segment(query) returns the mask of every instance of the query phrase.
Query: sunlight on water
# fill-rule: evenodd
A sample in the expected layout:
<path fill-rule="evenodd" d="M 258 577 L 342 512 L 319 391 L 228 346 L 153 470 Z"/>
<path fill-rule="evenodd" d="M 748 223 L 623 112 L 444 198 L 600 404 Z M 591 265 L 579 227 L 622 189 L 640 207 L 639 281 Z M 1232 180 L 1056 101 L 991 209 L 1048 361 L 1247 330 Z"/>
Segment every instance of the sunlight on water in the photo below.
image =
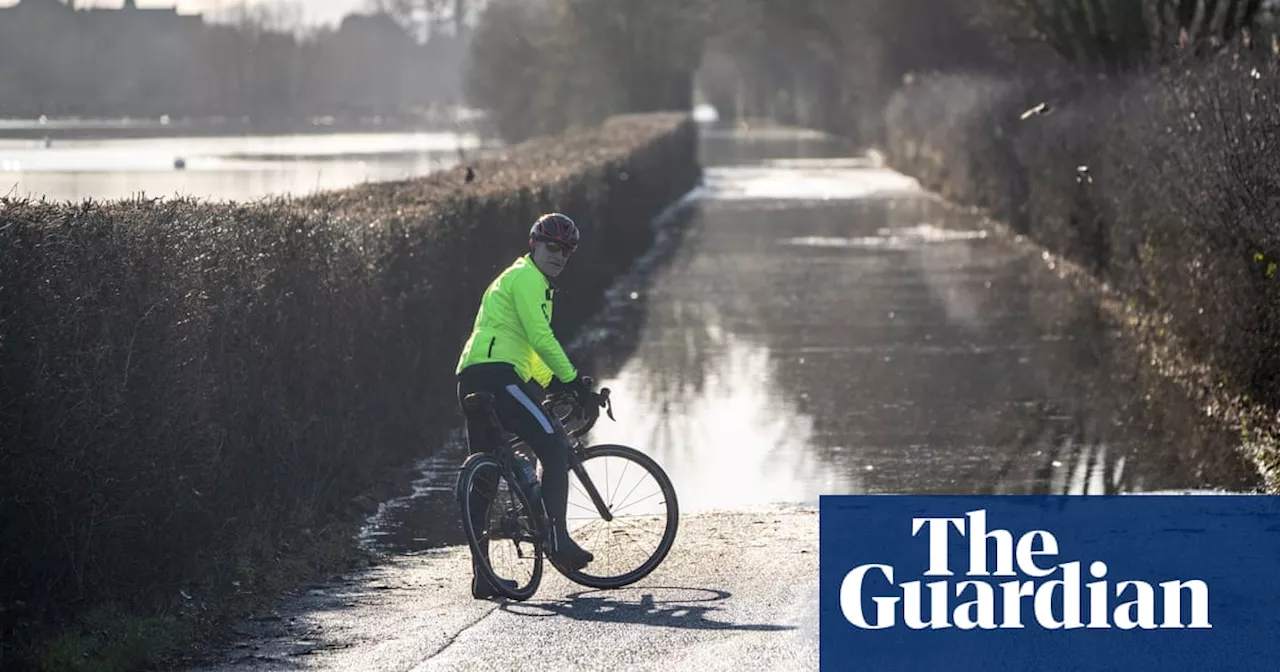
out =
<path fill-rule="evenodd" d="M 705 184 L 710 197 L 719 200 L 762 199 L 779 200 L 842 200 L 864 198 L 877 195 L 895 195 L 918 192 L 919 186 L 916 180 L 895 172 L 872 166 L 865 161 L 853 162 L 838 160 L 811 160 L 803 163 L 780 166 L 741 166 L 708 168 L 705 175 Z"/>
<path fill-rule="evenodd" d="M 948 208 L 923 192 L 910 179 L 884 169 L 876 156 L 813 158 L 837 150 L 803 136 L 764 141 L 720 135 L 722 159 L 706 161 L 706 181 L 658 220 L 655 244 L 606 294 L 607 306 L 568 344 L 575 363 L 613 391 L 615 423 L 603 417 L 587 438 L 589 444 L 618 443 L 634 447 L 657 460 L 674 482 L 682 512 L 816 502 L 823 493 L 1024 494 L 1208 493 L 1252 478 L 1229 459 L 1232 437 L 1197 425 L 1195 409 L 1163 389 L 1138 387 L 1109 326 L 1088 302 L 1044 267 L 1043 260 L 980 231 L 980 217 Z M 458 540 L 457 505 L 448 489 L 465 452 L 455 440 L 423 466 L 414 494 L 382 506 L 365 536 L 378 547 L 424 549 L 432 538 Z"/>
<path fill-rule="evenodd" d="M 813 419 L 798 410 L 793 402 L 779 393 L 772 371 L 777 364 L 767 348 L 723 331 L 710 315 L 700 345 L 704 375 L 700 389 L 673 372 L 650 368 L 663 357 L 647 358 L 643 350 L 614 377 L 600 382 L 613 390 L 618 419 L 616 423 L 603 419 L 591 433 L 592 443 L 631 443 L 657 459 L 675 482 L 682 510 L 720 509 L 783 502 L 816 502 L 815 492 L 852 492 L 861 489 L 855 476 L 843 476 L 831 471 L 808 449 L 813 443 Z"/>
<path fill-rule="evenodd" d="M 475 135 L 438 132 L 415 133 L 352 133 L 222 137 L 177 137 L 134 139 L 58 139 L 49 147 L 34 139 L 0 139 L 0 195 L 64 200 L 125 198 L 140 194 L 168 197 L 178 195 L 215 199 L 248 200 L 276 194 L 304 194 L 370 181 L 405 179 L 457 165 L 461 153 L 482 150 L 481 142 Z M 177 160 L 184 162 L 181 170 L 175 169 Z"/>
<path fill-rule="evenodd" d="M 893 229 L 883 228 L 879 229 L 876 236 L 848 237 L 832 237 L 810 236 L 785 239 L 780 243 L 790 245 L 841 248 L 880 248 L 905 249 L 922 244 L 985 239 L 988 235 L 987 231 L 975 230 L 951 230 L 939 228 L 931 224 L 924 223 L 917 226 Z"/>

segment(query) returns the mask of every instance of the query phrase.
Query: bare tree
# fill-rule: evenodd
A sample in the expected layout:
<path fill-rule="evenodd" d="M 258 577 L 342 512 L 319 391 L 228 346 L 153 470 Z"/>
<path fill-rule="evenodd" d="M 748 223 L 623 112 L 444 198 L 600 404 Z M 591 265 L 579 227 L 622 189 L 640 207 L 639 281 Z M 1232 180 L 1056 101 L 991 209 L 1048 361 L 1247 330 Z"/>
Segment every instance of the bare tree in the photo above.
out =
<path fill-rule="evenodd" d="M 1254 24 L 1262 5 L 1262 0 L 1132 0 L 1128 2 L 1104 2 L 1100 0 L 983 0 L 983 12 L 1014 37 L 1042 40 L 1067 60 L 1086 66 L 1115 71 L 1131 67 L 1153 56 L 1160 57 L 1188 48 L 1198 50 L 1231 42 Z"/>
<path fill-rule="evenodd" d="M 478 17 L 480 7 L 483 3 L 476 0 L 368 0 L 367 5 L 374 11 L 390 15 L 424 41 L 435 35 L 442 34 L 461 35 L 471 29 Z"/>

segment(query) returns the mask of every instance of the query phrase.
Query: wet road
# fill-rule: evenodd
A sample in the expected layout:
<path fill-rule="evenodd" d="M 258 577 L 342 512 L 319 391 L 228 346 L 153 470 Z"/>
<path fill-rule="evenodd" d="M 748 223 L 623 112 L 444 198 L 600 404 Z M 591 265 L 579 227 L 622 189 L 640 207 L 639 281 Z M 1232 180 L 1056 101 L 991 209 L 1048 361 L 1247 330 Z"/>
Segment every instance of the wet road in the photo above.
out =
<path fill-rule="evenodd" d="M 622 442 L 641 447 L 666 466 L 688 511 L 785 502 L 815 505 L 821 494 L 892 493 L 955 494 L 1100 494 L 1189 489 L 1249 489 L 1254 475 L 1235 455 L 1236 436 L 1203 422 L 1198 411 L 1168 384 L 1151 379 L 1090 298 L 1070 290 L 1032 247 L 986 234 L 977 215 L 957 210 L 920 191 L 913 180 L 884 169 L 838 141 L 810 133 L 760 133 L 746 136 L 711 132 L 702 142 L 706 184 L 662 226 L 663 240 L 614 292 L 616 300 L 574 344 L 575 359 L 614 390 L 616 424 L 602 419 L 590 438 L 595 442 Z M 372 544 L 388 550 L 410 550 L 461 539 L 451 518 L 447 485 L 463 455 L 456 443 L 426 462 L 414 496 L 387 503 L 367 532 Z"/>
<path fill-rule="evenodd" d="M 370 546 L 392 553 L 390 563 L 310 591 L 267 620 L 248 623 L 223 669 L 503 669 L 536 659 L 555 669 L 743 669 L 816 669 L 817 497 L 831 493 L 1109 493 L 1201 488 L 1248 489 L 1253 477 L 1233 452 L 1234 436 L 1201 423 L 1196 409 L 1146 375 L 1091 300 L 1071 292 L 1032 248 L 983 233 L 978 220 L 919 192 L 913 182 L 821 136 L 774 133 L 743 138 L 717 133 L 704 139 L 705 185 L 662 223 L 659 244 L 614 291 L 611 305 L 572 346 L 577 361 L 614 390 L 616 424 L 602 419 L 591 439 L 638 445 L 664 465 L 677 486 L 683 515 L 680 535 L 667 561 L 649 578 L 624 591 L 589 592 L 551 573 L 532 602 L 517 604 L 478 603 L 467 595 L 469 572 L 449 488 L 462 455 L 457 441 L 426 462 L 413 494 L 383 505 L 364 534 Z"/>
<path fill-rule="evenodd" d="M 1140 380 L 1132 357 L 1089 299 L 1077 295 L 1055 276 L 1035 250 L 986 235 L 977 216 L 963 214 L 915 191 L 915 185 L 866 161 L 820 157 L 841 152 L 828 142 L 758 143 L 754 153 L 732 145 L 721 152 L 711 140 L 706 191 L 673 257 L 643 291 L 645 303 L 634 350 L 615 355 L 601 348 L 594 368 L 619 370 L 609 381 L 626 416 L 592 438 L 637 442 L 666 463 L 691 505 L 711 507 L 778 501 L 811 502 L 825 493 L 933 493 L 938 494 L 1109 493 L 1178 488 L 1244 487 L 1249 478 L 1233 455 L 1234 436 L 1197 425 L 1197 411 L 1168 389 Z"/>

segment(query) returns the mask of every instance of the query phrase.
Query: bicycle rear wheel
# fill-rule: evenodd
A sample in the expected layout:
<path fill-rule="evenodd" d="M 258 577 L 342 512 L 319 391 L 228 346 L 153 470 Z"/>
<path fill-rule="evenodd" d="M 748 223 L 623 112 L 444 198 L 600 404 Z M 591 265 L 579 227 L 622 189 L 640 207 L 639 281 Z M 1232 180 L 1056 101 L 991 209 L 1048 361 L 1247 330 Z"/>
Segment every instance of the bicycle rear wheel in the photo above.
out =
<path fill-rule="evenodd" d="M 566 519 L 570 534 L 579 545 L 592 553 L 595 559 L 582 570 L 568 571 L 556 564 L 557 570 L 576 583 L 600 589 L 618 588 L 636 582 L 651 573 L 665 558 L 674 543 L 678 527 L 678 504 L 675 490 L 668 476 L 652 458 L 629 446 L 606 444 L 585 448 L 581 464 L 570 473 L 568 509 Z M 589 494 L 593 486 L 612 518 L 606 521 Z"/>
<path fill-rule="evenodd" d="M 462 525 L 478 569 L 502 595 L 517 601 L 527 600 L 536 592 L 542 576 L 543 562 L 539 530 L 533 508 L 525 492 L 510 481 L 496 458 L 486 453 L 472 454 L 465 462 L 458 476 L 457 494 L 462 510 Z M 481 521 L 479 528 L 473 522 L 473 511 Z M 488 503 L 487 511 L 482 510 L 482 503 Z"/>

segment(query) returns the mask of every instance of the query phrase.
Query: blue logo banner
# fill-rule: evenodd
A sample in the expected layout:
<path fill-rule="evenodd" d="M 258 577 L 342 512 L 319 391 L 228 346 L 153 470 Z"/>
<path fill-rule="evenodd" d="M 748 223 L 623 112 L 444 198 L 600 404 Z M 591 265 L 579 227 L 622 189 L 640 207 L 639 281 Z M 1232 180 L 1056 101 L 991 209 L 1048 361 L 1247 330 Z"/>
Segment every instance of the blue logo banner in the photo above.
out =
<path fill-rule="evenodd" d="M 820 499 L 820 658 L 822 670 L 989 672 L 993 670 L 1059 671 L 1280 670 L 1280 497 L 1245 496 L 825 496 Z"/>

